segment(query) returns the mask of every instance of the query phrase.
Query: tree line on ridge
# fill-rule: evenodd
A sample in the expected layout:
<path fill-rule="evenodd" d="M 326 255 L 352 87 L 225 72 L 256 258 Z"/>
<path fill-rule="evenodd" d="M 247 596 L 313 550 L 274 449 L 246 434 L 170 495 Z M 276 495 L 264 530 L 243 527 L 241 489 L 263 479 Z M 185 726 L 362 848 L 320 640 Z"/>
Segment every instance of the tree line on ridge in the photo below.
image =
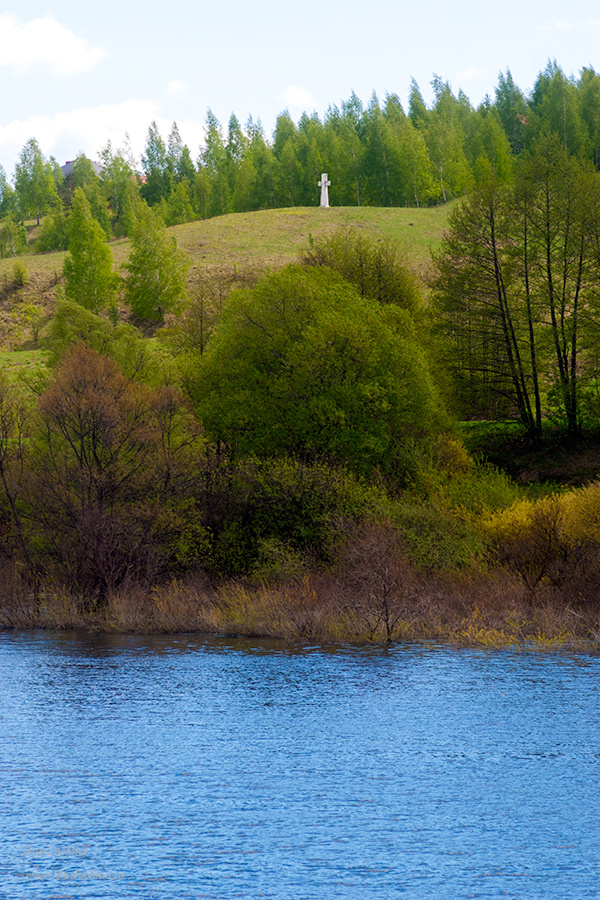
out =
<path fill-rule="evenodd" d="M 55 160 L 44 157 L 34 137 L 21 150 L 12 185 L 0 170 L 0 255 L 14 255 L 23 249 L 24 236 L 19 225 L 26 219 L 53 214 L 38 243 L 41 250 L 65 249 L 67 244 L 65 213 L 69 211 L 75 186 L 84 188 L 93 212 L 108 236 L 128 233 L 128 211 L 135 191 L 170 225 L 227 213 L 316 204 L 317 181 L 322 171 L 329 172 L 331 204 L 339 206 L 429 206 L 468 194 L 479 182 L 490 165 L 502 182 L 510 179 L 515 159 L 532 147 L 542 134 L 554 134 L 568 154 L 600 168 L 600 76 L 590 67 L 583 68 L 577 78 L 566 76 L 556 62 L 549 62 L 528 96 L 516 85 L 509 70 L 500 76 L 494 94 L 475 108 L 461 90 L 456 97 L 448 82 L 433 76 L 433 103 L 428 107 L 416 82 L 411 83 L 407 112 L 396 94 L 387 94 L 383 102 L 374 94 L 366 105 L 354 94 L 339 105 L 332 105 L 322 117 L 304 112 L 297 125 L 286 110 L 278 116 L 271 140 L 251 117 L 244 127 L 233 113 L 225 129 L 210 110 L 207 114 L 205 143 L 195 161 L 175 122 L 166 140 L 154 122 L 150 125 L 140 165 L 127 148 L 114 149 L 109 142 L 99 155 L 100 174 L 81 156 L 66 178 Z"/>

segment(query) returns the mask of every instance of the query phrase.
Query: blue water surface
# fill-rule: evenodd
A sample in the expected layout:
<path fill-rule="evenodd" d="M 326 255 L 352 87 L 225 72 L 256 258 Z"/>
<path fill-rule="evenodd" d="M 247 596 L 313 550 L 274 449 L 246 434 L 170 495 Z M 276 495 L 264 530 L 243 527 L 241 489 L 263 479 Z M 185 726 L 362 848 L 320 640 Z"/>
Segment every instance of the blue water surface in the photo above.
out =
<path fill-rule="evenodd" d="M 89 898 L 331 900 L 411 898 L 556 898 L 561 900 L 600 897 L 600 658 L 584 655 L 396 646 L 391 648 L 293 647 L 270 641 L 190 636 L 135 637 L 38 632 L 0 634 L 0 899 L 5 900 L 85 900 Z"/>

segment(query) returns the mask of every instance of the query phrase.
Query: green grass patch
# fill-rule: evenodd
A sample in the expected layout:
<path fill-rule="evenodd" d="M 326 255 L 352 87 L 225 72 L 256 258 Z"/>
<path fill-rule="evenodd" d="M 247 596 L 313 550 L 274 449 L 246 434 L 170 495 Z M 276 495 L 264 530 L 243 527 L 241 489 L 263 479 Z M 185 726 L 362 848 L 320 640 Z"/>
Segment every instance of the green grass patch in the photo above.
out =
<path fill-rule="evenodd" d="M 299 253 L 308 246 L 311 237 L 316 238 L 327 235 L 341 227 L 356 227 L 375 239 L 390 238 L 397 241 L 408 263 L 415 268 L 417 274 L 424 275 L 430 267 L 431 251 L 439 246 L 452 206 L 427 209 L 352 207 L 323 209 L 308 207 L 233 214 L 174 227 L 173 231 L 180 247 L 188 252 L 194 264 L 209 267 L 262 267 L 279 268 L 297 259 Z"/>
<path fill-rule="evenodd" d="M 17 380 L 22 373 L 35 371 L 46 367 L 47 357 L 47 352 L 37 349 L 35 350 L 0 351 L 0 370 L 8 377 L 9 381 Z"/>

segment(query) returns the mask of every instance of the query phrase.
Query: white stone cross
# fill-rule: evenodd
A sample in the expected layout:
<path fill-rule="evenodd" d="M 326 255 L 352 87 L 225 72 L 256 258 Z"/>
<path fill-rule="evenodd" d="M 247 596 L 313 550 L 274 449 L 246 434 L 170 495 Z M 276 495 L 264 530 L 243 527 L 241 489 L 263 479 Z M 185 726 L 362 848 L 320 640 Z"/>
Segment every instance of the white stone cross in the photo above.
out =
<path fill-rule="evenodd" d="M 328 179 L 327 173 L 322 173 L 321 179 L 318 183 L 318 185 L 321 189 L 320 207 L 324 207 L 329 208 L 329 204 L 328 189 L 331 183 Z"/>

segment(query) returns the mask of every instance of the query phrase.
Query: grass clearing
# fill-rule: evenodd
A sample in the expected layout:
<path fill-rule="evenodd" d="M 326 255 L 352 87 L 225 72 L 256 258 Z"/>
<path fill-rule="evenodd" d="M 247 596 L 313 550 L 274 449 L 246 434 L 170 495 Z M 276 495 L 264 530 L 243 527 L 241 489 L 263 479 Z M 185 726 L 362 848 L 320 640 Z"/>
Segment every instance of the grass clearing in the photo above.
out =
<path fill-rule="evenodd" d="M 353 227 L 362 229 L 374 239 L 390 239 L 397 241 L 408 262 L 422 278 L 431 266 L 431 250 L 438 247 L 452 208 L 452 203 L 446 206 L 426 209 L 352 207 L 323 209 L 319 208 L 295 208 L 234 214 L 177 226 L 173 230 L 180 247 L 189 253 L 194 265 L 213 268 L 256 267 L 279 268 L 295 260 L 304 248 L 308 247 L 310 239 L 328 235 L 340 227 Z"/>

